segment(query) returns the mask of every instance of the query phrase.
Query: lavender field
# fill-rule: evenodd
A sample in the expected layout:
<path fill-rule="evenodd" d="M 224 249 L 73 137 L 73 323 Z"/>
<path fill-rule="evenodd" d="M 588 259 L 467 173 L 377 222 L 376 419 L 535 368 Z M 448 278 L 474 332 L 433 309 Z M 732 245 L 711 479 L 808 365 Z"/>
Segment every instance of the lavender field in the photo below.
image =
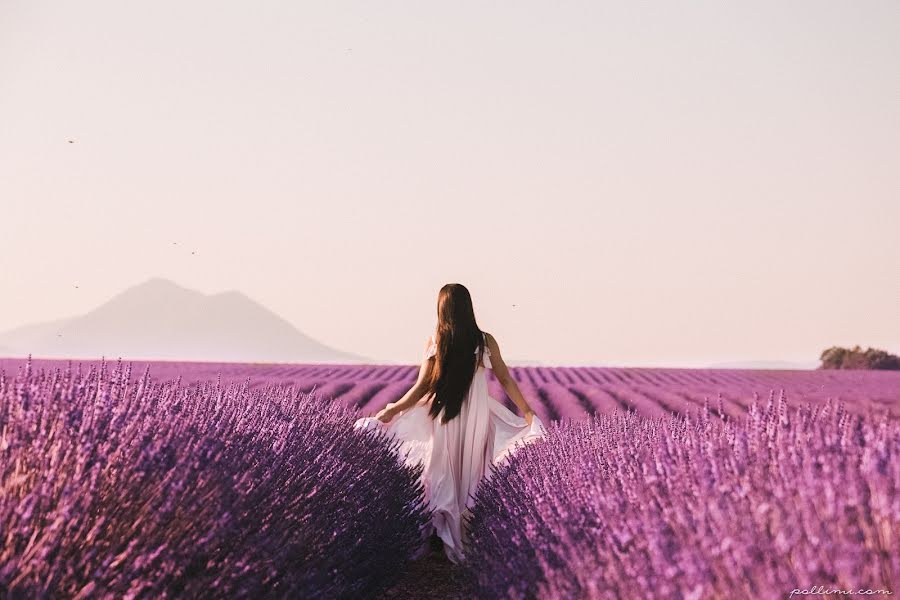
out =
<path fill-rule="evenodd" d="M 671 412 L 684 413 L 701 408 L 706 400 L 716 406 L 721 395 L 724 414 L 737 418 L 746 414 L 755 396 L 764 400 L 771 392 L 784 390 L 787 403 L 797 406 L 805 402 L 822 403 L 830 398 L 845 402 L 847 411 L 857 414 L 873 411 L 886 412 L 893 418 L 900 416 L 900 373 L 889 371 L 839 370 L 802 371 L 770 370 L 570 367 L 510 367 L 510 371 L 529 402 L 545 422 L 563 419 L 583 419 L 591 415 L 631 409 L 646 417 L 664 416 Z M 255 364 L 199 362 L 131 361 L 134 372 L 142 372 L 148 365 L 155 380 L 181 379 L 184 384 L 215 379 L 220 376 L 223 381 L 247 382 L 251 390 L 273 384 L 294 386 L 303 391 L 315 390 L 324 397 L 333 398 L 343 405 L 368 414 L 401 397 L 415 381 L 418 365 Z M 490 394 L 514 410 L 513 405 L 492 373 L 488 371 Z M 12 373 L 24 363 L 25 359 L 0 359 L 0 368 Z M 33 360 L 35 367 L 65 368 L 67 360 Z M 84 366 L 100 362 L 78 361 Z"/>
<path fill-rule="evenodd" d="M 399 398 L 415 381 L 414 366 L 277 365 L 218 363 L 100 363 L 6 359 L 0 362 L 0 598 L 161 597 L 377 598 L 394 588 L 422 547 L 418 530 L 428 517 L 415 470 L 403 467 L 385 436 L 351 429 L 353 420 Z M 778 371 L 515 367 L 510 371 L 550 431 L 547 439 L 523 449 L 480 487 L 471 525 L 473 559 L 462 572 L 465 598 L 789 598 L 818 585 L 833 589 L 895 590 L 900 532 L 900 462 L 900 373 L 866 371 Z M 431 597 L 427 580 L 403 589 L 415 591 L 390 597 Z M 491 394 L 511 404 L 492 378 Z"/>
<path fill-rule="evenodd" d="M 624 598 L 800 598 L 817 588 L 883 595 L 895 589 L 900 562 L 898 539 L 900 532 L 900 426 L 883 418 L 867 420 L 829 402 L 790 410 L 782 395 L 765 401 L 752 404 L 748 417 L 737 422 L 705 409 L 697 415 L 647 419 L 632 413 L 599 416 L 566 425 L 555 424 L 545 445 L 524 448 L 479 490 L 474 512 L 471 561 L 467 567 L 478 597 L 619 599 Z"/>
<path fill-rule="evenodd" d="M 0 375 L 0 597 L 5 598 L 356 598 L 392 583 L 417 547 L 420 529 L 427 519 L 418 478 L 421 471 L 398 464 L 383 433 L 353 431 L 354 414 L 327 399 L 286 387 L 253 388 L 237 383 L 202 382 L 187 389 L 174 382 L 157 382 L 145 372 L 133 378 L 128 367 L 103 365 L 83 372 L 24 368 L 12 377 Z"/>

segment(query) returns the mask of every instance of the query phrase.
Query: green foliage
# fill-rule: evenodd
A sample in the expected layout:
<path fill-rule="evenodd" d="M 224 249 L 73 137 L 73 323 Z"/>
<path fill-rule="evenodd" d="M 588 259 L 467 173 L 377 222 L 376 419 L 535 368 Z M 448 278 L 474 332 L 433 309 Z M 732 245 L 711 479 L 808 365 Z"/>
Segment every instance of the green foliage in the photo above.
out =
<path fill-rule="evenodd" d="M 900 370 L 900 357 L 879 349 L 869 348 L 864 351 L 857 345 L 850 349 L 836 346 L 826 349 L 820 356 L 821 364 L 819 369 L 866 369 L 889 370 Z"/>

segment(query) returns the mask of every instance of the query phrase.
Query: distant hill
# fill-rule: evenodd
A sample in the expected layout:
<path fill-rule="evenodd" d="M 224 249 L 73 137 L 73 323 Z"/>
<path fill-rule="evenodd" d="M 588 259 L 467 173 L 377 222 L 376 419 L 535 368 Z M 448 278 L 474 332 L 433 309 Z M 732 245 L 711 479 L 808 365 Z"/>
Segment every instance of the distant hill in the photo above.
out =
<path fill-rule="evenodd" d="M 725 362 L 709 365 L 708 368 L 737 369 L 795 370 L 804 370 L 815 369 L 818 365 L 816 361 L 802 362 L 797 362 L 770 360 L 759 360 L 755 361 L 747 361 Z"/>
<path fill-rule="evenodd" d="M 163 278 L 153 278 L 122 292 L 100 306 L 81 316 L 20 327 L 0 334 L 0 345 L 5 356 L 24 356 L 30 353 L 36 357 L 156 359 L 250 362 L 306 362 L 347 363 L 372 362 L 367 358 L 335 349 L 309 337 L 283 319 L 238 291 L 229 291 L 209 295 L 185 288 Z"/>
<path fill-rule="evenodd" d="M 518 360 L 514 359 L 504 359 L 505 364 L 509 366 L 545 366 L 542 361 L 525 359 Z"/>

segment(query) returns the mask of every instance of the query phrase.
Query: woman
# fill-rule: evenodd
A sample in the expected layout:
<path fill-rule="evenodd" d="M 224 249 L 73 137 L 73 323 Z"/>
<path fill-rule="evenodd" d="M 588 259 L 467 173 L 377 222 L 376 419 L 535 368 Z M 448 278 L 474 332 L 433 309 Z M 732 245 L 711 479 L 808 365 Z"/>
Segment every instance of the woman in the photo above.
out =
<path fill-rule="evenodd" d="M 436 331 L 428 338 L 416 383 L 401 399 L 388 405 L 374 416 L 357 420 L 356 427 L 382 428 L 399 439 L 402 458 L 409 464 L 423 463 L 425 467 L 422 475 L 425 499 L 434 512 L 426 538 L 434 531 L 442 539 L 447 557 L 456 564 L 464 559 L 463 545 L 466 528 L 464 521 L 468 517 L 479 481 L 490 474 L 490 465 L 499 463 L 519 446 L 544 437 L 546 430 L 526 401 L 504 363 L 496 339 L 477 327 L 470 294 L 462 284 L 447 284 L 441 288 L 438 298 Z M 524 416 L 520 418 L 488 394 L 486 369 L 490 369 Z"/>

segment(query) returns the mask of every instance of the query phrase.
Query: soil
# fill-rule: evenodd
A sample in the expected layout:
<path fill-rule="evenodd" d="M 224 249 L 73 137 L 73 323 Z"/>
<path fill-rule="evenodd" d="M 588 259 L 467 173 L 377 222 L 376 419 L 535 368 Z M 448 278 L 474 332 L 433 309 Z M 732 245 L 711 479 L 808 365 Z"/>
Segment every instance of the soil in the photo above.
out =
<path fill-rule="evenodd" d="M 443 549 L 443 545 L 439 538 L 432 536 L 428 554 L 414 561 L 409 562 L 399 582 L 375 598 L 379 600 L 472 600 L 475 596 L 470 590 L 460 566 L 455 565 L 447 559 Z"/>

